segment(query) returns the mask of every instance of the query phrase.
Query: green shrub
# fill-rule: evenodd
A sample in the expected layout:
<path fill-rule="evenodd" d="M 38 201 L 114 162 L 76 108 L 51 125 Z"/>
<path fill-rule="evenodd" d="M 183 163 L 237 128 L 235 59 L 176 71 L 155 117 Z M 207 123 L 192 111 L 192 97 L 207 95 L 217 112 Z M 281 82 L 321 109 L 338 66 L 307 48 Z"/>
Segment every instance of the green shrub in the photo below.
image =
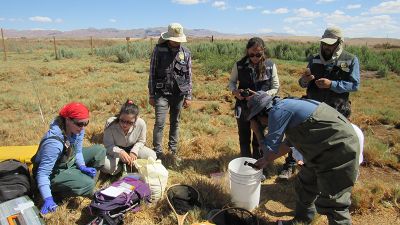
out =
<path fill-rule="evenodd" d="M 119 63 L 126 63 L 130 61 L 131 60 L 131 56 L 130 55 L 127 51 L 123 50 L 119 50 L 121 51 L 116 52 L 116 55 Z"/>
<path fill-rule="evenodd" d="M 387 77 L 389 70 L 388 66 L 386 65 L 380 65 L 378 69 L 377 75 L 380 77 Z"/>

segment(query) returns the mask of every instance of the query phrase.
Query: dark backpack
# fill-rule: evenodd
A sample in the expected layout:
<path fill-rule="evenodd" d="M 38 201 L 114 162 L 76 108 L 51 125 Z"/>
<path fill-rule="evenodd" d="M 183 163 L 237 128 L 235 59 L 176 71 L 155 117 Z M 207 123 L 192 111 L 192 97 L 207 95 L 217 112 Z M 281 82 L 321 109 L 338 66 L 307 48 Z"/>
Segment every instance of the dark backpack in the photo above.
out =
<path fill-rule="evenodd" d="M 104 194 L 105 188 L 95 192 L 94 197 L 89 207 L 91 214 L 98 216 L 90 224 L 101 224 L 116 225 L 123 224 L 123 214 L 129 211 L 138 211 L 141 202 L 150 202 L 151 196 L 151 192 L 149 187 L 146 183 L 142 181 L 128 176 L 121 179 L 111 184 L 111 187 L 130 186 L 134 189 L 128 193 L 124 192 L 115 197 L 111 197 Z"/>
<path fill-rule="evenodd" d="M 25 195 L 32 197 L 32 192 L 31 187 L 30 176 L 29 171 L 27 165 L 16 160 L 13 159 L 0 162 L 0 203 Z"/>

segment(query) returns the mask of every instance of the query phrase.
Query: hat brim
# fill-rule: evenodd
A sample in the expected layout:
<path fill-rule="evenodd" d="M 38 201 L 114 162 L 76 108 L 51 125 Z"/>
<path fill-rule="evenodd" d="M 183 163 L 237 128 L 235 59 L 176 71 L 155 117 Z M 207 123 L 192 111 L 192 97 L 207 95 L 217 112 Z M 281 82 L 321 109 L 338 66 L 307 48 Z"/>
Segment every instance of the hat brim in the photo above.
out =
<path fill-rule="evenodd" d="M 184 35 L 183 35 L 179 37 L 172 37 L 168 35 L 168 32 L 164 32 L 161 34 L 161 38 L 165 40 L 169 40 L 171 41 L 183 43 L 183 42 L 187 42 L 186 36 Z"/>
<path fill-rule="evenodd" d="M 324 38 L 320 39 L 320 42 L 327 43 L 325 44 L 332 45 L 336 43 L 338 39 L 336 38 Z"/>
<path fill-rule="evenodd" d="M 256 108 L 252 109 L 248 117 L 247 118 L 248 122 L 249 121 L 252 119 L 264 109 L 269 103 L 270 102 L 266 101 L 264 102 L 263 102 L 255 107 Z"/>

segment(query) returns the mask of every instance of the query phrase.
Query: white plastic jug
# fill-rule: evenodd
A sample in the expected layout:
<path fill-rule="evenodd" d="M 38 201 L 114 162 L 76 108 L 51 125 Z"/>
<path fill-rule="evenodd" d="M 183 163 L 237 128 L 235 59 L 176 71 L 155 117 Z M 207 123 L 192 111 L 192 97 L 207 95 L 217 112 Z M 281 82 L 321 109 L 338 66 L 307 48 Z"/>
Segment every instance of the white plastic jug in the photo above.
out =
<path fill-rule="evenodd" d="M 151 192 L 151 201 L 158 201 L 162 197 L 168 182 L 168 170 L 162 165 L 160 160 L 154 160 L 151 156 L 147 159 L 138 159 L 134 161 L 134 163 L 139 172 L 139 173 L 146 183 L 149 184 Z"/>
<path fill-rule="evenodd" d="M 246 161 L 254 164 L 257 160 L 252 158 L 245 157 L 241 157 L 233 160 L 229 163 L 228 167 L 230 182 L 230 192 L 233 203 L 237 206 L 248 210 L 252 210 L 258 206 L 260 198 L 261 179 L 262 175 L 262 170 L 256 170 L 249 166 L 245 166 L 244 163 Z"/>

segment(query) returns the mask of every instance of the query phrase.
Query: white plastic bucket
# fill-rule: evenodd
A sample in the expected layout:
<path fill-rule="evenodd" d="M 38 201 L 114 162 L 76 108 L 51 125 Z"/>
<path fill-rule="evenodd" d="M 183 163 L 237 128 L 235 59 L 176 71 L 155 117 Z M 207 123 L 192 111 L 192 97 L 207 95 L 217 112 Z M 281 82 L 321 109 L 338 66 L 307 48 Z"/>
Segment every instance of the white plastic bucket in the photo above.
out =
<path fill-rule="evenodd" d="M 257 160 L 252 158 L 245 157 L 241 157 L 233 160 L 229 163 L 228 167 L 230 182 L 230 192 L 232 200 L 235 206 L 243 208 L 248 210 L 252 210 L 258 206 L 260 198 L 261 178 L 262 174 L 262 170 L 256 170 L 249 166 L 245 166 L 243 162 L 247 161 L 254 164 Z"/>

